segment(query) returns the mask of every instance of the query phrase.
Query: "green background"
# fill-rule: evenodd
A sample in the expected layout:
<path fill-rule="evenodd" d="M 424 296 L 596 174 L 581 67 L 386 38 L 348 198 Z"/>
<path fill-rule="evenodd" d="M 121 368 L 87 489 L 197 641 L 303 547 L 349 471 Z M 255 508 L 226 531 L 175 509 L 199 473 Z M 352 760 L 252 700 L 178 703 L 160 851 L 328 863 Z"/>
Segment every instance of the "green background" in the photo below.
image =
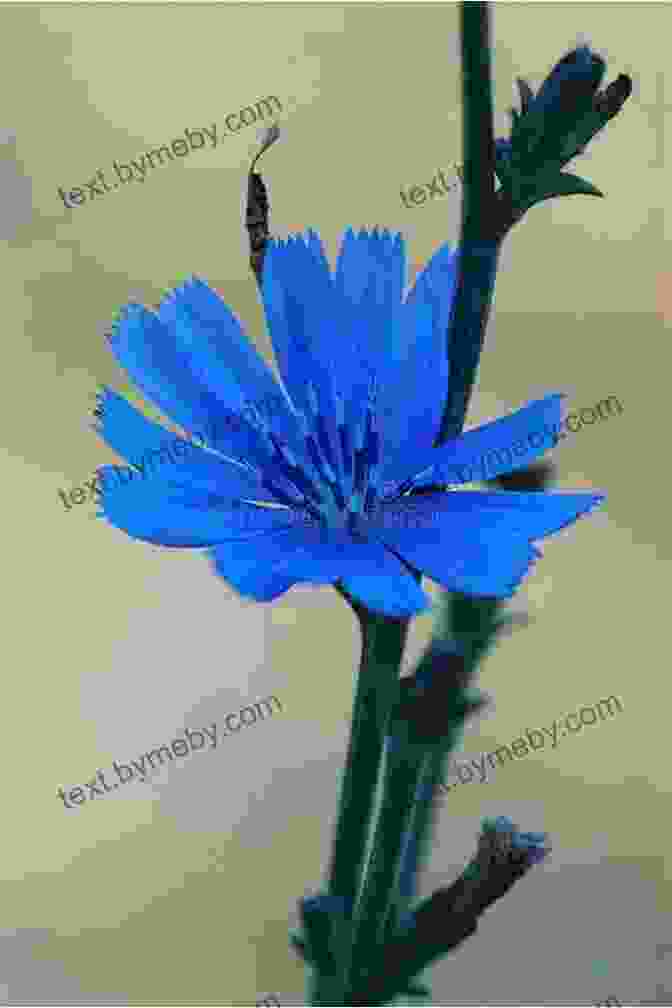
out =
<path fill-rule="evenodd" d="M 116 310 L 132 296 L 149 304 L 195 271 L 220 290 L 265 354 L 269 347 L 241 223 L 247 167 L 258 143 L 254 126 L 70 211 L 57 194 L 133 157 L 273 94 L 282 101 L 284 136 L 263 161 L 276 235 L 313 226 L 323 234 L 333 258 L 344 227 L 381 225 L 405 232 L 411 266 L 459 232 L 459 193 L 406 210 L 399 189 L 429 183 L 440 167 L 451 180 L 462 153 L 456 5 L 51 6 L 1 7 L 0 226 L 3 311 L 4 546 L 2 848 L 0 993 L 7 1003 L 249 1005 L 273 990 L 284 1004 L 302 1004 L 303 971 L 286 946 L 286 930 L 298 897 L 318 886 L 326 862 L 346 738 L 358 644 L 353 617 L 331 589 L 295 591 L 269 607 L 242 602 L 210 572 L 206 557 L 137 544 L 96 520 L 88 501 L 66 512 L 56 491 L 81 485 L 99 462 L 116 461 L 86 426 L 98 382 L 128 390 L 102 338 Z M 590 41 L 607 59 L 609 80 L 624 70 L 635 78 L 633 98 L 574 168 L 606 193 L 606 200 L 573 197 L 535 208 L 507 240 L 469 426 L 486 421 L 550 390 L 566 390 L 573 410 L 616 394 L 624 414 L 586 428 L 553 451 L 560 486 L 604 488 L 609 508 L 555 538 L 512 606 L 531 610 L 533 624 L 507 638 L 482 668 L 481 685 L 497 702 L 467 733 L 464 750 L 473 757 L 615 693 L 625 712 L 493 775 L 488 784 L 457 788 L 443 807 L 427 890 L 452 876 L 471 853 L 480 815 L 510 814 L 525 828 L 550 830 L 554 855 L 495 907 L 465 948 L 434 971 L 436 1004 L 590 1004 L 614 995 L 624 1004 L 672 1003 L 672 967 L 655 948 L 670 937 L 671 883 L 669 750 L 669 535 L 668 410 L 672 300 L 668 196 L 669 6 L 649 4 L 496 4 L 493 21 L 497 125 L 503 131 L 517 73 L 537 86 L 555 60 L 578 41 Z M 154 780 L 67 812 L 57 794 L 120 762 L 272 693 L 281 698 L 284 714 L 155 774 Z M 424 645 L 428 620 L 414 627 L 412 655 Z"/>

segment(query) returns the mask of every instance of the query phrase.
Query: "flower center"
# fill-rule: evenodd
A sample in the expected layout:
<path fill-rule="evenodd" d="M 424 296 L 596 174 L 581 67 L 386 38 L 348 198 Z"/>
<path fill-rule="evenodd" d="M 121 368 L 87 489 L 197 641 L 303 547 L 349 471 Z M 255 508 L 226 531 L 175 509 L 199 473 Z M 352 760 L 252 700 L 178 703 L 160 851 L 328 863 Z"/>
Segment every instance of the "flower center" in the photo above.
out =
<path fill-rule="evenodd" d="M 344 403 L 341 397 L 330 388 L 324 394 L 332 399 L 320 410 L 318 393 L 311 381 L 307 385 L 308 408 L 305 412 L 293 411 L 301 430 L 307 463 L 296 457 L 284 439 L 274 432 L 258 409 L 252 407 L 250 421 L 265 441 L 276 473 L 270 477 L 262 474 L 265 487 L 281 502 L 293 508 L 300 507 L 330 528 L 347 528 L 354 533 L 361 529 L 363 517 L 372 512 L 379 498 L 380 436 L 376 421 L 376 381 L 371 380 L 364 409 L 359 411 L 355 423 L 346 424 Z"/>

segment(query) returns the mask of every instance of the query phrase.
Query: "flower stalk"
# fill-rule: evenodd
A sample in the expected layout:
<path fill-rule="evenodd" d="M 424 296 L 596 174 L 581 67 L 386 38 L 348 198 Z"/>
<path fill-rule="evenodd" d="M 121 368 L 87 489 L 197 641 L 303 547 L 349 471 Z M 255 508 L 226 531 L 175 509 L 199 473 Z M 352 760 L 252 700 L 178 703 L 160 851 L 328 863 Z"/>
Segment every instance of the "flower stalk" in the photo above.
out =
<path fill-rule="evenodd" d="M 371 827 L 371 821 L 383 756 L 386 727 L 397 699 L 399 687 L 399 671 L 409 625 L 409 620 L 394 620 L 372 613 L 341 588 L 341 593 L 358 617 L 361 634 L 361 658 L 354 702 L 350 738 L 341 788 L 332 856 L 328 876 L 328 894 L 340 901 L 344 909 L 344 921 L 337 931 L 335 954 L 337 964 L 333 973 L 315 970 L 311 979 L 309 993 L 312 1005 L 339 1003 L 333 997 L 345 998 L 354 963 L 359 964 L 363 946 L 355 941 L 355 920 L 362 921 L 359 897 L 364 886 L 363 875 Z"/>

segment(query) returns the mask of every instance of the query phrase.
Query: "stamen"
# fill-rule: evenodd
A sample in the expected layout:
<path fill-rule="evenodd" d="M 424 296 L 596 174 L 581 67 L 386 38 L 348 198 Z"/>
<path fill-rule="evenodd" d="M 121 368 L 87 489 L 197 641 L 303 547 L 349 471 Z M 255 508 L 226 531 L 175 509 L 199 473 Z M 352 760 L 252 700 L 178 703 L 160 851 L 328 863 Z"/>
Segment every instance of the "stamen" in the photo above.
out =
<path fill-rule="evenodd" d="M 255 403 L 249 402 L 240 410 L 243 420 L 247 422 L 250 426 L 262 436 L 266 436 L 269 430 L 269 426 L 266 419 L 260 411 Z"/>
<path fill-rule="evenodd" d="M 369 467 L 368 478 L 368 483 L 365 498 L 364 508 L 365 512 L 370 512 L 374 507 L 379 497 L 379 488 L 381 472 L 378 464 Z"/>
<path fill-rule="evenodd" d="M 360 493 L 355 492 L 350 495 L 348 503 L 348 511 L 353 515 L 362 514 L 362 498 Z"/>
<path fill-rule="evenodd" d="M 355 471 L 353 481 L 354 486 L 353 489 L 356 493 L 363 494 L 366 488 L 366 480 L 368 469 L 366 454 L 364 450 L 356 452 L 355 461 Z"/>
<path fill-rule="evenodd" d="M 289 506 L 293 509 L 297 506 L 302 506 L 317 512 L 318 517 L 320 512 L 312 506 L 310 501 L 299 491 L 291 485 L 285 487 L 271 477 L 263 477 L 262 484 L 266 490 L 272 493 L 278 501 Z"/>
<path fill-rule="evenodd" d="M 292 469 L 300 469 L 299 462 L 287 443 L 278 435 L 272 431 L 268 431 L 267 437 L 274 449 L 276 454 Z"/>
<path fill-rule="evenodd" d="M 345 423 L 345 404 L 343 399 L 335 390 L 333 393 L 335 422 L 337 427 L 342 427 Z"/>
<path fill-rule="evenodd" d="M 305 440 L 307 449 L 314 466 L 327 482 L 331 484 L 336 482 L 336 477 L 328 461 L 324 458 L 317 441 L 315 435 L 311 433 L 307 435 Z"/>
<path fill-rule="evenodd" d="M 321 450 L 321 454 L 326 463 L 333 474 L 335 469 L 339 469 L 339 444 L 337 432 L 330 412 L 329 419 L 323 414 L 319 414 L 316 419 L 316 429 L 318 444 Z M 333 475 L 333 479 L 335 480 L 337 476 Z"/>
<path fill-rule="evenodd" d="M 353 470 L 354 455 L 351 436 L 347 426 L 344 424 L 338 426 L 341 453 L 344 475 L 347 479 L 351 479 Z"/>
<path fill-rule="evenodd" d="M 287 479 L 319 508 L 322 502 L 322 495 L 298 461 L 289 447 L 278 435 L 271 431 L 268 435 L 268 439 L 274 448 L 276 461 L 280 462 L 280 467 Z"/>
<path fill-rule="evenodd" d="M 336 503 L 339 510 L 345 510 L 346 506 L 346 500 L 340 483 L 337 481 L 331 488 Z"/>
<path fill-rule="evenodd" d="M 370 513 L 374 508 L 377 498 L 376 488 L 371 485 L 367 487 L 364 504 L 364 509 L 365 513 Z"/>
<path fill-rule="evenodd" d="M 358 454 L 364 450 L 365 436 L 366 415 L 354 425 L 352 435 L 353 453 Z"/>
<path fill-rule="evenodd" d="M 370 409 L 367 415 L 365 449 L 370 467 L 377 465 L 380 461 L 380 434 L 376 424 L 376 417 Z"/>
<path fill-rule="evenodd" d="M 320 411 L 317 391 L 312 381 L 308 381 L 306 385 L 306 393 L 310 409 L 313 417 L 317 417 Z"/>
<path fill-rule="evenodd" d="M 338 449 L 340 446 L 337 432 L 330 427 L 324 414 L 320 409 L 318 391 L 313 382 L 309 381 L 306 386 L 306 393 L 312 415 L 312 429 L 304 435 L 311 460 L 322 477 L 332 486 L 338 483 L 338 478 L 334 470 L 339 467 Z M 327 392 L 330 391 L 334 414 L 339 408 L 335 394 L 329 382 Z M 341 403 L 341 413 L 343 412 Z"/>
<path fill-rule="evenodd" d="M 398 488 L 397 495 L 400 496 L 412 489 L 418 480 L 430 473 L 433 467 L 433 463 L 423 471 L 408 479 Z"/>

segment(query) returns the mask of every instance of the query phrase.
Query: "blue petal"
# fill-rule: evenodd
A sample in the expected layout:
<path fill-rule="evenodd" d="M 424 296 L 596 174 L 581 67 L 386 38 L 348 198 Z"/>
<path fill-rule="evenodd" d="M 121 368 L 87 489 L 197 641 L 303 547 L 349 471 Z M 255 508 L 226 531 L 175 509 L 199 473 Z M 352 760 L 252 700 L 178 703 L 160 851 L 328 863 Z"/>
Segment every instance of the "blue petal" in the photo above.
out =
<path fill-rule="evenodd" d="M 428 597 L 412 575 L 393 554 L 381 546 L 375 558 L 374 572 L 360 575 L 349 575 L 343 578 L 343 585 L 347 591 L 366 605 L 370 610 L 399 619 L 414 616 L 426 610 L 430 604 Z"/>
<path fill-rule="evenodd" d="M 405 301 L 405 307 L 412 310 L 419 304 L 430 303 L 434 313 L 435 336 L 440 340 L 443 351 L 446 357 L 446 332 L 450 316 L 457 278 L 457 250 L 448 243 L 444 243 L 431 257 L 426 266 L 417 276 L 414 284 Z"/>
<path fill-rule="evenodd" d="M 472 595 L 505 598 L 511 596 L 522 579 L 529 571 L 539 552 L 521 535 L 503 533 L 501 529 L 485 527 L 473 513 L 439 511 L 421 515 L 415 519 L 398 514 L 395 520 L 390 513 L 377 523 L 377 536 L 405 561 L 451 591 Z M 447 496 L 461 496 L 456 493 Z"/>
<path fill-rule="evenodd" d="M 232 539 L 252 539 L 272 530 L 289 526 L 294 518 L 291 512 L 281 508 L 257 507 L 239 504 L 224 492 L 214 493 L 190 485 L 170 486 L 152 481 L 143 481 L 138 473 L 133 474 L 129 482 L 120 483 L 114 466 L 102 466 L 99 471 L 103 487 L 100 515 L 130 536 L 153 544 L 176 547 L 197 547 L 210 546 Z M 126 479 L 132 471 L 126 470 Z"/>
<path fill-rule="evenodd" d="M 232 498 L 243 497 L 257 500 L 272 501 L 276 499 L 263 486 L 256 471 L 206 452 L 195 444 L 173 434 L 147 418 L 124 398 L 108 387 L 103 387 L 99 397 L 99 419 L 96 425 L 97 432 L 110 448 L 132 464 L 148 468 L 152 478 L 167 484 L 171 480 L 179 480 L 185 483 L 198 483 L 200 487 L 227 494 Z M 213 441 L 213 433 L 207 430 L 199 435 L 203 441 Z M 218 440 L 220 444 L 225 440 L 221 434 Z"/>
<path fill-rule="evenodd" d="M 469 431 L 418 457 L 411 471 L 407 470 L 406 475 L 425 474 L 414 483 L 419 486 L 440 482 L 451 484 L 459 484 L 490 479 L 526 467 L 556 442 L 561 424 L 563 394 L 555 393 L 529 404 L 510 415 Z M 389 481 L 391 472 L 386 471 L 385 476 Z M 399 477 L 398 471 L 392 471 L 393 476 Z"/>
<path fill-rule="evenodd" d="M 476 519 L 490 526 L 524 536 L 529 540 L 544 538 L 561 530 L 593 511 L 604 502 L 606 496 L 587 492 L 545 491 L 527 492 L 505 491 L 481 492 L 462 491 L 448 495 L 450 499 L 445 508 L 446 515 L 458 513 L 473 514 Z M 439 498 L 443 495 L 422 495 L 428 500 L 433 497 Z"/>
<path fill-rule="evenodd" d="M 349 350 L 339 357 L 339 387 L 350 403 L 349 421 L 357 424 L 359 417 L 357 406 L 371 374 L 377 378 L 379 386 L 384 389 L 397 373 L 397 363 L 401 358 L 405 341 L 402 332 L 402 297 L 405 279 L 405 246 L 401 234 L 369 232 L 362 229 L 357 235 L 350 228 L 344 234 L 337 262 L 334 287 L 341 301 L 341 314 L 344 325 L 340 340 Z"/>
<path fill-rule="evenodd" d="M 445 532 L 435 529 L 389 532 L 384 535 L 384 542 L 407 562 L 450 591 L 471 595 L 506 599 L 513 595 L 523 579 L 530 572 L 538 553 L 527 541 L 520 537 L 509 536 L 506 540 L 500 533 L 480 530 L 467 521 L 458 522 L 452 521 L 451 528 L 454 539 Z M 459 536 L 471 536 L 467 541 L 458 541 Z"/>
<path fill-rule="evenodd" d="M 119 314 L 113 325 L 109 343 L 115 357 L 141 391 L 171 419 L 187 430 L 203 429 L 214 418 L 211 411 L 207 411 L 200 394 L 200 388 L 190 373 L 187 360 L 177 354 L 172 344 L 170 331 L 159 322 L 157 316 L 141 305 L 129 304 Z"/>
<path fill-rule="evenodd" d="M 262 285 L 262 295 L 269 332 L 282 379 L 293 404 L 302 411 L 310 410 L 310 400 L 305 386 L 310 380 L 324 393 L 329 392 L 339 360 L 335 349 L 344 339 L 343 324 L 339 314 L 340 299 L 335 296 L 328 265 L 318 234 L 310 231 L 307 241 L 298 236 L 285 242 L 269 241 L 265 255 Z"/>
<path fill-rule="evenodd" d="M 228 582 L 242 595 L 261 602 L 273 600 L 286 592 L 298 579 L 287 575 L 283 567 L 286 562 L 287 554 L 296 538 L 296 529 L 284 533 L 261 536 L 252 544 L 238 541 L 215 546 L 211 552 L 211 556 L 216 573 Z"/>
<path fill-rule="evenodd" d="M 344 235 L 335 278 L 331 276 L 321 243 L 316 233 L 310 232 L 306 242 L 300 237 L 269 243 L 265 259 L 262 292 L 268 325 L 282 378 L 293 402 L 304 412 L 311 407 L 306 384 L 311 381 L 318 391 L 321 409 L 326 413 L 335 413 L 334 392 L 345 402 L 346 421 L 353 426 L 361 420 L 371 376 L 376 376 L 383 387 L 395 372 L 394 347 L 401 347 L 400 314 L 405 265 L 404 245 L 401 236 L 362 232 L 357 236 L 350 230 Z"/>
<path fill-rule="evenodd" d="M 215 415 L 218 407 L 241 409 L 247 401 L 269 405 L 273 416 L 283 433 L 296 433 L 296 428 L 287 399 L 269 367 L 245 334 L 238 320 L 228 306 L 210 286 L 198 277 L 194 277 L 181 287 L 168 294 L 157 310 L 158 319 L 171 331 L 177 353 L 188 360 L 192 373 L 201 385 Z"/>
<path fill-rule="evenodd" d="M 375 521 L 376 534 L 407 562 L 450 590 L 477 595 L 505 598 L 514 592 L 540 553 L 531 543 L 566 526 L 601 503 L 600 495 L 569 493 L 496 493 L 454 492 L 406 498 L 402 502 L 382 508 Z"/>
<path fill-rule="evenodd" d="M 216 546 L 212 552 L 217 572 L 243 594 L 264 602 L 276 597 L 294 583 L 330 584 L 342 579 L 345 587 L 372 608 L 396 616 L 411 615 L 427 607 L 427 599 L 401 564 L 378 542 L 357 542 L 345 531 L 327 529 L 305 521 L 301 526 L 257 537 L 253 541 L 229 542 Z"/>
<path fill-rule="evenodd" d="M 139 387 L 170 416 L 178 420 L 182 426 L 216 450 L 220 455 L 250 463 L 279 478 L 279 466 L 271 461 L 272 451 L 265 436 L 252 426 L 242 411 L 209 402 L 203 385 L 194 386 L 186 364 L 176 367 L 173 353 L 164 349 L 170 341 L 169 330 L 163 331 L 157 318 L 143 308 L 129 313 L 121 324 L 113 344 L 115 354 Z M 298 438 L 298 428 L 294 419 L 286 423 L 285 405 L 271 407 L 268 400 L 261 404 L 261 411 L 269 418 L 269 423 L 302 461 L 306 461 L 303 444 Z M 134 409 L 128 404 L 127 415 L 117 416 L 115 422 L 130 423 L 128 411 Z M 145 436 L 138 427 L 137 412 L 132 428 L 132 435 Z M 156 346 L 160 368 L 152 357 Z M 161 376 L 170 374 L 172 378 L 164 380 Z M 129 435 L 124 435 L 130 450 Z M 143 344 L 143 326 L 146 338 Z M 142 431 L 148 431 L 146 422 Z"/>
<path fill-rule="evenodd" d="M 449 523 L 454 519 L 459 523 L 471 521 L 475 529 L 494 531 L 504 536 L 511 534 L 523 536 L 529 540 L 538 540 L 557 532 L 596 509 L 606 499 L 603 495 L 586 492 L 549 491 L 523 492 L 502 491 L 460 491 L 406 496 L 381 507 L 370 524 L 370 530 L 442 530 L 442 535 L 454 538 Z"/>
<path fill-rule="evenodd" d="M 357 235 L 349 228 L 344 235 L 336 265 L 335 288 L 347 303 L 368 313 L 377 331 L 389 321 L 390 314 L 397 311 L 401 303 L 405 280 L 405 245 L 400 234 L 393 236 L 385 230 L 382 234 L 376 230 L 369 232 L 362 228 Z"/>
<path fill-rule="evenodd" d="M 438 432 L 448 389 L 448 373 L 447 332 L 457 277 L 456 252 L 446 243 L 432 257 L 426 267 L 419 275 L 402 308 L 400 346 L 389 350 L 395 365 L 380 394 L 380 411 L 383 417 L 385 471 L 388 479 L 396 472 L 407 473 L 420 451 L 429 451 Z"/>
<path fill-rule="evenodd" d="M 317 584 L 328 584 L 338 580 L 344 564 L 344 556 L 330 546 L 326 530 L 307 524 L 302 527 L 296 527 L 257 538 L 254 543 L 230 542 L 216 546 L 211 552 L 217 573 L 234 586 L 240 594 L 262 601 L 268 601 L 279 596 L 294 584 L 305 581 Z"/>
<path fill-rule="evenodd" d="M 207 376 L 212 360 L 195 342 L 191 351 L 185 344 L 186 324 L 182 324 L 179 333 L 169 319 L 165 324 L 141 305 L 129 305 L 121 313 L 113 328 L 110 345 L 115 357 L 146 396 L 162 409 L 164 413 L 188 431 L 210 430 L 219 423 L 219 436 L 223 438 L 227 452 L 242 457 L 252 456 L 260 463 L 265 456 L 258 436 L 243 419 L 238 427 L 225 429 L 221 421 L 233 407 L 240 405 L 241 393 L 236 391 L 232 381 L 224 385 L 221 394 L 213 389 Z M 229 331 L 236 358 L 235 325 Z M 259 394 L 260 382 L 255 382 L 250 389 L 252 396 Z M 282 430 L 286 437 L 292 438 L 292 430 L 283 425 Z M 235 363 L 242 365 L 245 355 L 242 349 Z M 275 389 L 276 403 L 281 392 L 275 382 L 271 387 Z M 277 406 L 274 411 L 282 419 L 287 417 Z M 194 332 L 202 331 L 201 323 L 195 321 Z M 163 317 L 167 318 L 170 314 L 164 301 Z M 257 352 L 248 343 L 251 359 Z M 220 368 L 218 373 L 221 378 L 226 369 Z M 250 369 L 254 374 L 254 366 L 251 362 Z M 234 396 L 233 403 L 226 395 Z M 240 337 L 244 344 L 245 339 L 241 332 Z"/>

